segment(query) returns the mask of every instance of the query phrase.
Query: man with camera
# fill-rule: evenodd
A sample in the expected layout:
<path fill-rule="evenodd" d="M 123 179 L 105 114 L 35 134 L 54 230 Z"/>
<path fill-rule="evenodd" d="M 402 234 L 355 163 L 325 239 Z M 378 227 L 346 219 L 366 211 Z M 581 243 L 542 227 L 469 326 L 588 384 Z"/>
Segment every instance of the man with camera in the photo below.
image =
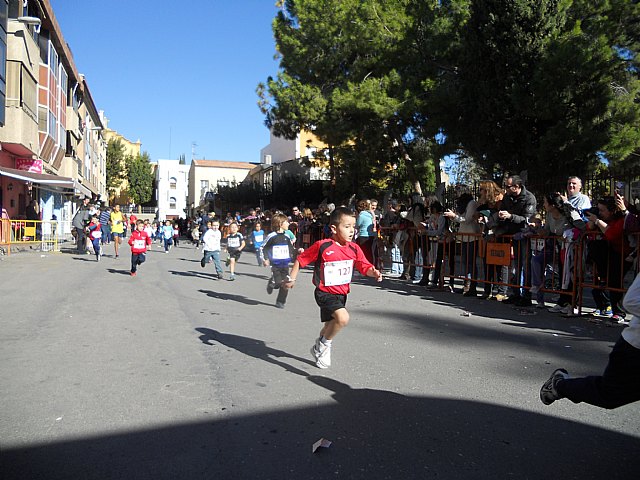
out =
<path fill-rule="evenodd" d="M 86 242 L 86 228 L 89 223 L 91 216 L 89 205 L 89 198 L 85 197 L 82 201 L 82 203 L 72 220 L 72 225 L 75 229 L 76 233 L 77 251 L 78 254 L 84 254 L 88 253 Z"/>

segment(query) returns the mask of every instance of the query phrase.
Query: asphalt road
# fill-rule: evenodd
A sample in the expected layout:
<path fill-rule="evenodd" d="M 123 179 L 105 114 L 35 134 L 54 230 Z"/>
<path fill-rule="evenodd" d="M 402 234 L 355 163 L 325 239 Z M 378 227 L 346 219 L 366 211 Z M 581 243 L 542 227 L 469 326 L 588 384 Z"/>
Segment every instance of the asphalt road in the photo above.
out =
<path fill-rule="evenodd" d="M 580 318 L 568 319 L 545 312 L 525 316 L 509 306 L 442 292 L 432 293 L 400 281 L 356 278 L 348 302 L 352 322 L 335 339 L 330 370 L 319 370 L 308 352 L 321 326 L 308 270 L 302 272 L 284 310 L 274 308 L 275 296 L 265 293 L 268 269 L 256 266 L 252 253 L 242 255 L 235 282 L 215 279 L 213 266 L 199 267 L 200 252 L 185 244 L 165 254 L 156 245 L 135 279 L 129 276 L 128 246 L 119 260 L 107 255 L 99 264 L 91 255 L 23 253 L 0 258 L 0 466 L 3 479 L 418 479 L 429 478 L 448 479 L 636 479 L 640 470 L 640 403 L 609 411 L 563 400 L 546 407 L 537 398 L 540 385 L 556 367 L 565 366 L 573 375 L 599 374 L 621 329 L 595 325 Z M 333 443 L 312 453 L 312 445 L 322 437 Z"/>

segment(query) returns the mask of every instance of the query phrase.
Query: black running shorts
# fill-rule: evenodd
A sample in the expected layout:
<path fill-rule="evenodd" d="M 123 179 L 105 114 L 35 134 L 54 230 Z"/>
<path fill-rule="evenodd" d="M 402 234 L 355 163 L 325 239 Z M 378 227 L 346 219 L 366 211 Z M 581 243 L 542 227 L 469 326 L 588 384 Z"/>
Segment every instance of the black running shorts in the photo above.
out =
<path fill-rule="evenodd" d="M 346 306 L 347 295 L 344 295 L 328 293 L 316 288 L 314 294 L 317 305 L 320 307 L 320 315 L 322 323 L 332 320 L 334 312 L 339 309 L 347 307 Z"/>

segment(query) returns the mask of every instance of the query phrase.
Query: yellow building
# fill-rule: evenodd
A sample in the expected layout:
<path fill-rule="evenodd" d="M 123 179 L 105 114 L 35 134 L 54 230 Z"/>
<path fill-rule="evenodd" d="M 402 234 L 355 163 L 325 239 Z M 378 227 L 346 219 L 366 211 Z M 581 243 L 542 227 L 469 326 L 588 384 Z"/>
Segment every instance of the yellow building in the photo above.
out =
<path fill-rule="evenodd" d="M 141 142 L 139 139 L 134 143 L 115 130 L 108 128 L 109 119 L 104 114 L 101 110 L 100 117 L 104 126 L 103 134 L 106 142 L 108 143 L 112 139 L 115 141 L 119 140 L 124 148 L 124 155 L 136 157 L 141 154 Z M 128 183 L 126 179 L 123 179 L 119 186 L 116 187 L 108 192 L 109 201 L 111 205 L 119 204 L 125 205 L 131 202 L 128 193 Z M 123 164 L 122 168 L 123 172 L 125 168 Z"/>

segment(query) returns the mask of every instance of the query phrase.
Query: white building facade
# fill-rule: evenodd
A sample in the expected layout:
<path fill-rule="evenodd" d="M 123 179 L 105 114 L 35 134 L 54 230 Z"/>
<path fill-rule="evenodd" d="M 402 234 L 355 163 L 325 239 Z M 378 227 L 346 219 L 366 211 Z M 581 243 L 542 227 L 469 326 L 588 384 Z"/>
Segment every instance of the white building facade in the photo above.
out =
<path fill-rule="evenodd" d="M 171 219 L 186 218 L 187 198 L 189 190 L 189 165 L 181 165 L 178 160 L 171 160 L 161 159 L 157 161 L 156 178 L 156 197 L 158 208 L 158 219 L 162 220 Z"/>

